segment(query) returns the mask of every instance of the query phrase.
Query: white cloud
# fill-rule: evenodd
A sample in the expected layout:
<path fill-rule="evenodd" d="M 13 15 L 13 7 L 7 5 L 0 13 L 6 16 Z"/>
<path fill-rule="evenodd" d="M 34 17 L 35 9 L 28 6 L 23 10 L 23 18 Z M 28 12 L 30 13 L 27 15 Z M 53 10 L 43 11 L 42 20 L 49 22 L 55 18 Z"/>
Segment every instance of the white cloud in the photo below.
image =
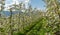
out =
<path fill-rule="evenodd" d="M 30 0 L 25 0 L 26 3 L 30 2 L 28 1 Z"/>
<path fill-rule="evenodd" d="M 13 2 L 11 3 L 15 4 L 13 3 L 19 4 L 19 1 L 17 0 L 12 0 Z"/>
<path fill-rule="evenodd" d="M 30 0 L 8 0 L 8 1 L 6 0 L 6 5 L 5 6 L 6 8 L 5 8 L 5 11 L 11 5 L 16 3 L 16 4 L 19 4 L 20 2 L 23 2 L 26 5 L 26 8 L 28 7 L 28 4 L 30 2 Z M 10 1 L 10 2 L 9 2 Z"/>
<path fill-rule="evenodd" d="M 25 0 L 24 2 L 27 9 L 28 7 L 28 3 L 30 3 L 30 0 Z"/>

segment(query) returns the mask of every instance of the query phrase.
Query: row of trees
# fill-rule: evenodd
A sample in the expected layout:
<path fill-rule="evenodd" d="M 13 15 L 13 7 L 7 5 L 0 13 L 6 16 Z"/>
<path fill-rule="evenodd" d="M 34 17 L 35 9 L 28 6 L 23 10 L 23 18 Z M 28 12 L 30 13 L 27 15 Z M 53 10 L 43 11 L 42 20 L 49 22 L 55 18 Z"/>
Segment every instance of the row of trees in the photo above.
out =
<path fill-rule="evenodd" d="M 47 12 L 49 12 L 50 15 L 50 12 L 54 12 L 55 14 L 54 15 L 55 16 L 55 14 L 57 14 L 57 16 L 56 17 L 59 17 L 59 18 L 57 18 L 58 20 L 56 20 L 56 21 L 54 20 L 54 22 L 53 21 L 49 24 L 52 25 L 54 29 L 54 26 L 56 26 L 54 30 L 56 30 L 57 32 L 56 32 L 55 34 L 57 35 L 60 35 L 59 33 L 60 33 L 59 31 L 60 31 L 59 29 L 60 29 L 60 0 L 44 0 L 45 3 L 46 3 L 46 7 L 47 7 Z M 52 16 L 53 18 L 54 19 L 54 17 Z M 53 15 L 52 13 L 51 15 Z M 58 33 L 58 34 L 56 34 L 56 33 Z M 51 21 L 51 19 L 50 20 Z M 57 22 L 58 21 L 58 22 Z M 53 22 L 53 23 L 52 22 Z M 51 24 L 52 23 L 52 24 Z"/>
<path fill-rule="evenodd" d="M 36 8 L 32 8 L 30 4 L 29 6 L 26 10 L 25 5 L 26 4 L 21 3 L 18 5 L 16 5 L 16 3 L 10 6 L 10 8 L 8 9 L 10 13 L 10 16 L 4 17 L 3 16 L 2 14 L 1 14 L 4 9 L 5 2 L 4 4 L 4 1 L 6 0 L 1 0 L 0 2 L 1 6 L 0 15 L 0 35 L 56 35 L 54 34 L 59 35 L 60 35 L 60 5 L 58 4 L 60 4 L 59 0 L 43 0 L 46 4 L 46 10 L 47 8 L 46 12 L 44 12 L 40 10 L 39 10 Z M 12 13 L 14 12 L 15 14 Z M 6 16 L 5 14 L 4 16 Z M 22 6 L 23 6 L 23 7 L 22 8 Z M 17 13 L 15 13 L 15 12 L 16 12 Z"/>

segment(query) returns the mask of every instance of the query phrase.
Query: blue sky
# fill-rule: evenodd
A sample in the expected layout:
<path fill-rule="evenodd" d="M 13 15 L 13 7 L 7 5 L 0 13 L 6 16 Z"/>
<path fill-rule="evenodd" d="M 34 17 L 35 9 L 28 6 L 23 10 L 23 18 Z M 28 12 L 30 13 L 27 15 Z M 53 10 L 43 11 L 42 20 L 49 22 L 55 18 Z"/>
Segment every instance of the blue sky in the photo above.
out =
<path fill-rule="evenodd" d="M 44 7 L 45 3 L 42 0 L 29 0 L 30 4 L 32 5 L 33 8 L 37 7 L 37 8 L 39 8 L 43 10 L 46 8 Z M 12 3 L 12 0 L 6 0 L 6 4 L 11 4 Z M 22 1 L 25 1 L 25 0 Z M 27 0 L 26 0 L 27 1 Z M 7 6 L 8 6 L 8 5 Z"/>
<path fill-rule="evenodd" d="M 46 4 L 41 0 L 31 0 L 31 3 L 29 3 L 33 6 L 31 7 L 36 7 L 41 9 L 45 9 L 44 5 Z"/>
<path fill-rule="evenodd" d="M 36 7 L 41 9 L 44 10 L 46 8 L 44 7 L 45 3 L 41 0 L 30 0 L 25 4 L 30 3 L 34 9 Z M 8 6 L 14 1 L 11 0 L 6 0 L 6 6 Z M 7 14 L 6 16 L 10 15 L 9 14 L 9 12 L 4 13 Z M 25 0 L 23 0 L 23 1 L 24 1 Z M 28 0 L 26 0 L 26 1 L 27 1 Z"/>

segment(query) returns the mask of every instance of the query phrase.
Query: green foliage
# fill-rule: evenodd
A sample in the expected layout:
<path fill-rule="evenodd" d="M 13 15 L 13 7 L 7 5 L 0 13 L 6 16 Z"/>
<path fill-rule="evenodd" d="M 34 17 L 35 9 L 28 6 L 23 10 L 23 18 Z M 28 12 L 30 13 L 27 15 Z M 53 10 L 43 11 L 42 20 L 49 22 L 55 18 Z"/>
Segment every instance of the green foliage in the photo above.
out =
<path fill-rule="evenodd" d="M 4 28 L 0 28 L 0 31 L 3 32 L 4 32 Z"/>
<path fill-rule="evenodd" d="M 22 4 L 24 3 L 20 3 L 19 5 L 14 4 L 13 6 L 15 6 L 9 9 L 11 13 L 11 15 L 7 17 L 5 17 L 1 16 L 0 19 L 0 31 L 1 33 L 0 34 L 5 35 L 10 35 L 8 34 L 15 35 L 50 35 L 48 34 L 53 35 L 58 33 L 54 33 L 56 32 L 60 33 L 59 30 L 60 32 L 60 13 L 59 15 L 60 11 L 59 8 L 60 10 L 60 8 L 57 0 L 45 0 L 47 1 L 43 1 L 46 3 L 47 7 L 47 12 L 43 12 L 39 10 L 38 11 L 36 7 L 34 10 L 31 6 L 31 4 L 28 9 L 25 8 L 25 4 L 23 8 L 22 7 Z M 15 11 L 17 10 L 20 12 L 15 14 L 14 14 L 12 14 L 13 10 L 15 10 Z M 21 12 L 19 11 L 22 11 L 22 9 L 24 9 L 24 12 Z M 55 3 L 53 3 L 53 2 L 54 2 Z M 54 4 L 54 7 L 53 5 Z"/>
<path fill-rule="evenodd" d="M 13 34 L 14 35 L 23 35 L 25 34 L 19 31 Z"/>

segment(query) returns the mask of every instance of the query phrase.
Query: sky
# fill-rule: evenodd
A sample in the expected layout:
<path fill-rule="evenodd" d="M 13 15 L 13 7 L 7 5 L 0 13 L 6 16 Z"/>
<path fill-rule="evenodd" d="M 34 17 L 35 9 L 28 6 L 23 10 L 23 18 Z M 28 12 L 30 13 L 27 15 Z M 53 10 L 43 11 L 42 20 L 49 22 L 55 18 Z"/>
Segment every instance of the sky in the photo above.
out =
<path fill-rule="evenodd" d="M 27 7 L 29 2 L 30 5 L 31 4 L 32 7 L 35 8 L 41 9 L 44 10 L 46 8 L 44 7 L 45 3 L 41 0 L 7 0 L 5 1 L 6 5 L 5 4 L 6 7 L 15 3 L 16 1 L 16 4 L 20 4 L 17 2 L 24 2 Z"/>
<path fill-rule="evenodd" d="M 36 7 L 41 9 L 45 9 L 44 5 L 45 7 L 45 3 L 41 0 L 31 0 L 31 3 L 29 3 L 33 6 L 31 7 Z"/>
<path fill-rule="evenodd" d="M 37 8 L 42 10 L 45 11 L 45 6 L 44 8 L 45 3 L 41 0 L 21 0 L 17 1 L 17 0 L 6 0 L 5 3 L 5 7 L 8 7 L 13 4 L 15 3 L 15 1 L 16 1 L 16 5 L 17 4 L 19 4 L 19 2 L 24 2 L 27 7 L 28 5 L 28 3 L 32 5 L 31 6 L 34 8 Z M 9 12 L 4 13 L 7 14 L 8 17 L 9 13 Z M 7 8 L 5 9 L 7 12 Z"/>

